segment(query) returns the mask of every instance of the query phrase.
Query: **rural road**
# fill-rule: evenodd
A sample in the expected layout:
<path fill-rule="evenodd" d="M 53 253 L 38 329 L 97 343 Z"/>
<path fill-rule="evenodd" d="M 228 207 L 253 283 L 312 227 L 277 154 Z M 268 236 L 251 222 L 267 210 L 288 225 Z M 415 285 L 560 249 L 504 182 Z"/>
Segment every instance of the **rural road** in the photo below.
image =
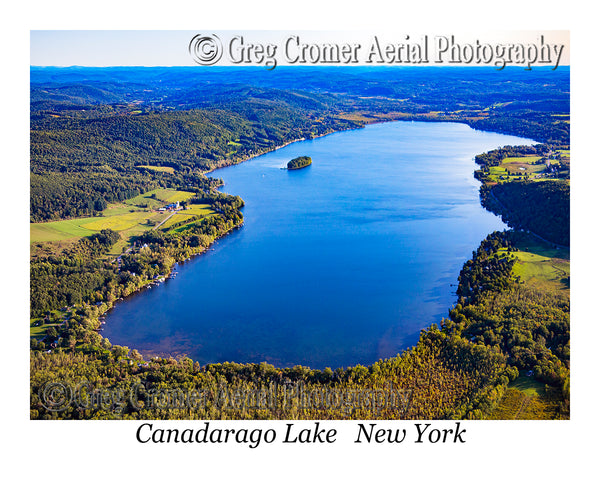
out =
<path fill-rule="evenodd" d="M 153 228 L 153 230 L 155 230 L 159 228 L 161 226 L 167 221 L 174 215 L 178 212 L 177 211 L 173 211 L 171 214 L 160 223 Z"/>

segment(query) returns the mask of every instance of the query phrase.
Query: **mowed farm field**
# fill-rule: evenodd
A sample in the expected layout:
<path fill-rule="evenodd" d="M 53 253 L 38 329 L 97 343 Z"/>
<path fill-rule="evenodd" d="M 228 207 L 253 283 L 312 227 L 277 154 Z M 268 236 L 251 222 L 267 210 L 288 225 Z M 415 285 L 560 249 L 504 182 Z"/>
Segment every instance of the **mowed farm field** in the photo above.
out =
<path fill-rule="evenodd" d="M 531 180 L 540 180 L 534 176 L 546 171 L 546 164 L 536 164 L 542 157 L 538 156 L 524 156 L 522 157 L 508 157 L 503 160 L 500 166 L 493 166 L 489 168 L 489 173 L 488 177 L 489 181 L 497 182 L 502 181 L 510 181 L 518 179 L 522 179 L 527 174 Z M 558 161 L 554 160 L 552 162 L 558 163 Z"/>
<path fill-rule="evenodd" d="M 203 217 L 212 215 L 214 212 L 208 205 L 202 204 L 195 204 L 190 206 L 185 210 L 179 211 L 170 217 L 160 228 L 161 230 L 166 231 L 170 229 L 174 225 L 186 220 L 191 221 L 196 219 L 196 217 Z M 177 228 L 174 230 L 178 230 Z"/>
<path fill-rule="evenodd" d="M 523 236 L 516 246 L 518 251 L 512 253 L 516 256 L 517 261 L 513 268 L 513 273 L 524 283 L 546 291 L 563 292 L 570 295 L 570 249 L 562 248 L 556 248 L 532 236 Z"/>
<path fill-rule="evenodd" d="M 147 170 L 161 172 L 170 173 L 170 174 L 174 173 L 174 169 L 173 167 L 165 166 L 148 166 L 141 165 L 139 166 L 135 167 L 143 170 Z"/>
<path fill-rule="evenodd" d="M 113 248 L 111 253 L 119 253 L 131 237 L 152 229 L 168 218 L 171 212 L 165 211 L 159 212 L 158 208 L 171 203 L 186 201 L 193 197 L 193 193 L 168 189 L 156 189 L 120 203 L 111 204 L 102 212 L 102 216 L 88 217 L 51 222 L 30 224 L 30 244 L 49 242 L 73 241 L 83 237 L 92 235 L 104 229 L 111 229 L 120 233 L 122 238 Z M 190 205 L 188 210 L 183 210 L 173 215 L 160 229 L 164 231 L 171 225 L 199 215 L 206 216 L 214 213 L 208 205 Z"/>
<path fill-rule="evenodd" d="M 485 177 L 485 182 L 498 183 L 507 182 L 517 180 L 544 181 L 556 181 L 558 178 L 557 172 L 561 172 L 562 178 L 565 178 L 565 168 L 568 172 L 568 166 L 570 162 L 570 150 L 566 149 L 558 149 L 548 158 L 535 155 L 527 155 L 504 158 L 498 166 L 490 166 Z"/>

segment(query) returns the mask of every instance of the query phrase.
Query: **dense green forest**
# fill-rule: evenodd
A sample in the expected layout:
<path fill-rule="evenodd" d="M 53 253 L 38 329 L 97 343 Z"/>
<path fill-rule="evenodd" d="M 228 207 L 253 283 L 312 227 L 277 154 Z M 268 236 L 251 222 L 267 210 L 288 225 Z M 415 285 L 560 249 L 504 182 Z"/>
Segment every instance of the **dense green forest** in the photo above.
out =
<path fill-rule="evenodd" d="M 548 181 L 540 182 L 524 181 L 522 182 L 508 182 L 495 185 L 482 187 L 481 191 L 482 203 L 485 207 L 502 216 L 503 221 L 512 227 L 532 231 L 548 241 L 564 246 L 570 245 L 570 189 L 567 183 L 556 181 Z"/>
<path fill-rule="evenodd" d="M 359 126 L 355 122 L 340 120 L 317 123 L 279 102 L 265 100 L 256 106 L 258 112 L 245 115 L 234 112 L 217 110 L 200 110 L 124 115 L 109 113 L 99 118 L 75 117 L 48 118 L 32 123 L 31 136 L 31 221 L 42 221 L 96 214 L 102 211 L 108 203 L 127 199 L 156 187 L 186 188 L 198 187 L 208 191 L 217 182 L 204 177 L 203 173 L 224 165 L 236 163 L 290 141 Z M 174 173 L 168 173 L 137 168 L 141 165 L 173 167 Z"/>
<path fill-rule="evenodd" d="M 567 120 L 570 112 L 570 69 L 525 71 L 509 67 L 501 71 L 463 67 L 441 70 L 437 67 L 407 68 L 311 68 L 281 67 L 271 71 L 253 68 L 213 68 L 209 70 L 182 67 L 147 69 L 130 67 L 100 68 L 71 68 L 67 71 L 58 69 L 33 67 L 31 74 L 31 98 L 32 122 L 44 121 L 56 114 L 74 116 L 105 116 L 111 112 L 122 115 L 133 112 L 204 109 L 219 109 L 237 113 L 251 120 L 276 120 L 269 113 L 277 104 L 308 115 L 318 126 L 322 118 L 325 127 L 341 118 L 363 114 L 361 121 L 372 121 L 378 118 L 404 118 L 461 121 L 479 129 L 524 136 L 540 142 L 568 144 L 570 126 Z M 310 130 L 299 136 L 309 138 Z"/>
<path fill-rule="evenodd" d="M 105 340 L 96 352 L 57 351 L 52 356 L 35 350 L 31 357 L 31 418 L 120 418 L 195 419 L 285 418 L 289 419 L 338 418 L 450 418 L 477 417 L 490 399 L 500 399 L 504 382 L 515 372 L 506 369 L 504 357 L 495 349 L 473 345 L 457 337 L 451 337 L 434 328 L 423 333 L 418 345 L 394 358 L 380 361 L 368 367 L 359 365 L 345 370 L 314 370 L 300 366 L 282 369 L 266 364 L 242 364 L 229 363 L 201 366 L 189 359 L 153 359 L 144 363 L 138 353 L 122 347 L 111 347 Z M 384 390 L 391 387 L 397 390 L 410 390 L 410 402 L 400 408 L 375 408 L 373 404 L 347 410 L 338 404 L 322 402 L 305 409 L 300 397 L 294 396 L 294 387 L 308 392 L 329 390 L 344 394 Z M 59 381 L 76 391 L 82 372 L 86 374 L 86 398 L 82 404 L 71 402 L 59 411 L 48 411 L 44 388 L 49 382 Z M 261 390 L 274 392 L 275 401 L 263 408 L 236 408 L 236 404 L 223 402 L 222 393 L 237 394 Z M 120 405 L 92 401 L 94 393 L 104 391 L 110 396 L 111 391 L 121 399 Z M 190 392 L 206 392 L 201 406 L 191 407 L 182 400 Z M 171 393 L 172 398 L 159 400 L 156 396 L 157 389 Z M 135 401 L 130 401 L 131 392 L 135 392 Z M 287 390 L 289 399 L 282 398 Z"/>
<path fill-rule="evenodd" d="M 287 163 L 287 169 L 291 170 L 296 169 L 298 169 L 306 167 L 312 164 L 312 160 L 311 157 L 305 156 L 302 156 L 294 158 Z"/>
<path fill-rule="evenodd" d="M 189 218 L 163 231 L 151 230 L 134 237 L 118 259 L 106 254 L 121 237 L 108 229 L 59 249 L 31 256 L 31 327 L 44 329 L 41 335 L 31 340 L 31 418 L 407 418 L 411 419 L 484 418 L 495 415 L 513 381 L 526 377 L 545 385 L 554 402 L 544 418 L 569 418 L 569 298 L 564 293 L 534 288 L 514 275 L 519 232 L 494 233 L 484 240 L 459 275 L 458 299 L 443 322 L 422 331 L 418 344 L 393 358 L 345 369 L 278 368 L 264 364 L 241 365 L 233 363 L 201 365 L 190 359 L 146 359 L 128 347 L 114 346 L 98 333 L 104 313 L 117 301 L 169 273 L 174 263 L 204 251 L 216 239 L 242 224 L 242 199 L 214 191 L 221 181 L 204 176 L 207 171 L 244 160 L 292 141 L 387 120 L 459 121 L 480 129 L 525 136 L 542 143 L 531 147 L 506 147 L 479 155 L 482 203 L 510 225 L 562 245 L 569 245 L 569 185 L 567 180 L 488 182 L 485 175 L 509 156 L 545 155 L 569 145 L 569 73 L 559 70 L 489 72 L 484 69 L 370 69 L 280 69 L 270 73 L 255 69 L 207 70 L 123 68 L 119 69 L 51 68 L 31 71 L 31 222 L 37 222 L 101 214 L 108 205 L 163 186 L 193 193 L 190 204 L 208 204 L 216 214 Z M 392 389 L 410 394 L 400 410 L 364 403 L 361 408 L 318 407 L 286 402 L 284 394 L 299 386 L 311 392 L 326 389 L 354 395 Z M 223 403 L 219 392 L 257 391 L 274 388 L 276 403 L 268 408 L 237 408 Z M 208 392 L 201 408 L 167 405 L 155 395 L 166 389 L 178 397 L 190 391 Z M 48 408 L 53 382 L 67 386 L 80 402 L 70 401 L 60 408 Z M 99 401 L 107 391 L 112 402 Z"/>

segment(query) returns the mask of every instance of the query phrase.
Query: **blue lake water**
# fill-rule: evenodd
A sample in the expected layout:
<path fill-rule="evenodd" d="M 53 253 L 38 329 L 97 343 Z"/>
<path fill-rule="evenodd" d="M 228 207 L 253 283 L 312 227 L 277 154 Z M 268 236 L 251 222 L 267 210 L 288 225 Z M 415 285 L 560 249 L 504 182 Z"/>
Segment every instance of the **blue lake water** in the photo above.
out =
<path fill-rule="evenodd" d="M 499 146 L 530 144 L 535 142 L 510 136 L 474 130 L 465 125 L 452 123 L 390 122 L 295 143 L 242 164 L 218 170 L 212 175 L 225 179 L 224 191 L 244 198 L 244 226 L 216 242 L 208 252 L 176 267 L 178 277 L 122 301 L 109 313 L 103 333 L 113 344 L 127 345 L 145 354 L 176 355 L 185 354 L 203 364 L 213 362 L 267 362 L 282 367 L 300 364 L 315 368 L 353 366 L 393 356 L 416 343 L 421 329 L 441 320 L 455 301 L 456 280 L 462 265 L 488 233 L 506 228 L 499 218 L 481 208 L 478 196 L 479 183 L 473 177 L 475 155 Z M 292 157 L 310 155 L 314 163 L 305 169 L 290 171 L 281 169 Z"/>

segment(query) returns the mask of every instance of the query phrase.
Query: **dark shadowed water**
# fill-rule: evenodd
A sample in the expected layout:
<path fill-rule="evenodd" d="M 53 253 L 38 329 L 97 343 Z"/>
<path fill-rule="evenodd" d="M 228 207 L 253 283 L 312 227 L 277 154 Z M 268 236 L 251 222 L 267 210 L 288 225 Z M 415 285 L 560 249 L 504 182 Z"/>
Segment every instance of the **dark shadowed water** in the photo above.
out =
<path fill-rule="evenodd" d="M 420 329 L 441 320 L 455 300 L 455 285 L 461 266 L 488 233 L 505 227 L 499 219 L 479 206 L 478 183 L 473 177 L 475 155 L 499 146 L 534 143 L 510 136 L 472 130 L 467 125 L 446 123 L 392 122 L 296 143 L 239 165 L 218 170 L 213 175 L 225 179 L 224 191 L 243 197 L 245 226 L 215 243 L 209 252 L 177 267 L 177 278 L 120 302 L 108 316 L 103 334 L 114 344 L 127 345 L 145 354 L 185 354 L 202 364 L 212 362 L 267 362 L 279 366 L 305 365 L 315 368 L 349 366 L 392 356 L 416 343 Z M 312 156 L 312 166 L 292 172 L 280 169 L 292 158 L 302 155 Z"/>

